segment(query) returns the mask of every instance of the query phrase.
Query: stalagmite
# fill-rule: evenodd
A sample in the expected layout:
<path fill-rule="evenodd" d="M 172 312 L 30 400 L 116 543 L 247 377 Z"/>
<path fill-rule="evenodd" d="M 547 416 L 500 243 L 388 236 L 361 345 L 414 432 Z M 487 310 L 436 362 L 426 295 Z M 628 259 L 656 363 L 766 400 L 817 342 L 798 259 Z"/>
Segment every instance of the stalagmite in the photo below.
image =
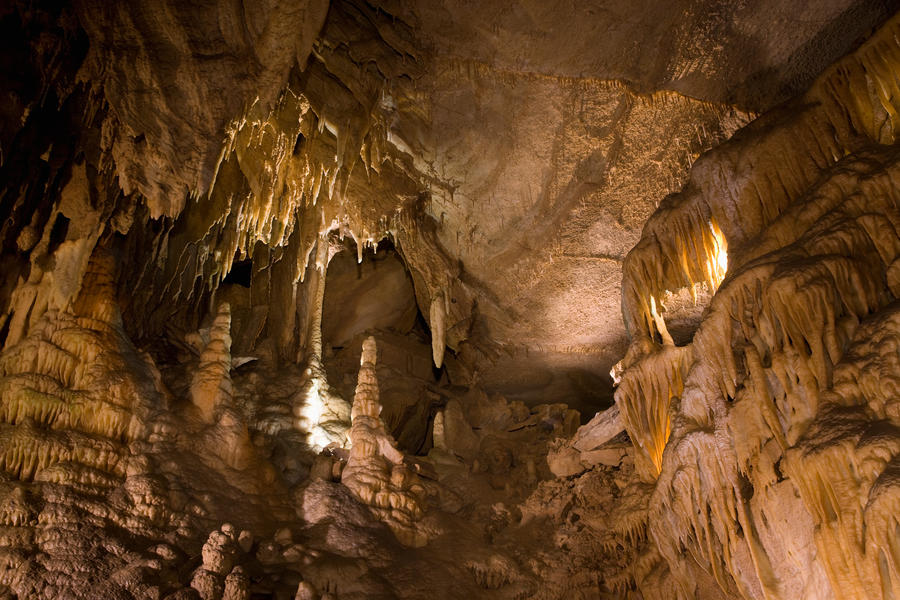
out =
<path fill-rule="evenodd" d="M 232 383 L 230 375 L 231 365 L 231 312 L 229 303 L 222 303 L 219 307 L 209 333 L 209 340 L 200 357 L 200 364 L 192 379 L 190 392 L 192 401 L 199 410 L 203 420 L 208 423 L 213 423 L 217 410 L 230 403 L 232 396 Z"/>
<path fill-rule="evenodd" d="M 412 546 L 421 546 L 428 542 L 428 531 L 415 522 L 424 514 L 424 487 L 417 481 L 417 477 L 406 465 L 403 454 L 396 448 L 394 441 L 386 431 L 380 416 L 381 408 L 375 365 L 377 358 L 377 347 L 374 337 L 367 337 L 363 343 L 359 374 L 352 409 L 352 423 L 349 434 L 351 446 L 349 458 L 340 481 L 366 504 L 389 526 L 402 543 Z"/>

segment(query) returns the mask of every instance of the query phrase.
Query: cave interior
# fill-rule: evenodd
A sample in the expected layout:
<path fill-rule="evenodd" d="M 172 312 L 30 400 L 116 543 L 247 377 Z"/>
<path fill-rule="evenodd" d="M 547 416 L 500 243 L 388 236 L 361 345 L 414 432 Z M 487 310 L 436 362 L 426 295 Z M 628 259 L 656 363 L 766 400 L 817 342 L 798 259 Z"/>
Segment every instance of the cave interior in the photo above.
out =
<path fill-rule="evenodd" d="M 0 599 L 341 600 L 367 599 L 900 600 L 900 4 L 893 0 L 587 0 L 262 0 L 10 0 L 0 6 L 0 566 Z"/>

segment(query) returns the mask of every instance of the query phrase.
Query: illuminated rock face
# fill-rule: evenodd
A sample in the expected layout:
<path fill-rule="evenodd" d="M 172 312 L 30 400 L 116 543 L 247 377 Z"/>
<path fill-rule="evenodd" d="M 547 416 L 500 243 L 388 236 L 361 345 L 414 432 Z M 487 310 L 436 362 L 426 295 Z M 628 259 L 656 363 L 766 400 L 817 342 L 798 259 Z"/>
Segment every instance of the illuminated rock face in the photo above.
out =
<path fill-rule="evenodd" d="M 639 472 L 651 484 L 647 522 L 652 538 L 682 597 L 691 597 L 706 572 L 724 592 L 745 597 L 892 598 L 899 588 L 895 519 L 882 512 L 900 497 L 893 466 L 900 438 L 888 395 L 896 376 L 892 347 L 898 221 L 896 178 L 897 84 L 894 65 L 900 63 L 896 19 L 855 52 L 825 72 L 805 96 L 760 119 L 695 164 L 690 187 L 667 200 L 645 228 L 644 238 L 626 260 L 623 303 L 635 340 L 615 397 L 638 455 L 651 458 Z M 665 326 L 652 301 L 661 291 L 703 281 L 717 287 L 690 346 L 667 348 Z M 719 224 L 728 246 L 728 274 L 722 282 L 708 276 L 722 244 L 709 224 Z M 709 178 L 726 164 L 733 168 L 726 179 Z"/>
<path fill-rule="evenodd" d="M 900 354 L 900 162 L 900 23 L 887 2 L 838 0 L 825 3 L 639 2 L 517 2 L 302 0 L 255 5 L 148 0 L 127 4 L 87 1 L 64 7 L 50 2 L 14 3 L 0 12 L 5 102 L 0 103 L 0 598 L 599 598 L 900 598 Z"/>

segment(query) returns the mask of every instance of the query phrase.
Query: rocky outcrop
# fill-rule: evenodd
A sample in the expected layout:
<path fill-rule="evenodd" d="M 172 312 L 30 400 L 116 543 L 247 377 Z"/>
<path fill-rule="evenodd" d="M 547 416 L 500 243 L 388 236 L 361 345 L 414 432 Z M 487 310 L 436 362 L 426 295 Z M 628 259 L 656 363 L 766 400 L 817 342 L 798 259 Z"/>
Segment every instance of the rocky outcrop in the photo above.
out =
<path fill-rule="evenodd" d="M 625 429 L 618 405 L 614 405 L 608 409 L 598 413 L 586 424 L 580 427 L 571 438 L 559 438 L 549 449 L 547 459 L 550 470 L 558 477 L 578 475 L 597 463 L 615 467 L 620 465 L 627 453 L 621 445 L 611 445 L 610 441 L 616 439 Z"/>
<path fill-rule="evenodd" d="M 853 54 L 827 71 L 801 100 L 759 120 L 696 163 L 688 188 L 667 199 L 645 228 L 643 238 L 626 260 L 622 306 L 636 341 L 615 395 L 637 455 L 646 457 L 639 474 L 651 485 L 647 523 L 654 543 L 681 597 L 693 597 L 707 572 L 726 596 L 753 598 L 825 597 L 846 598 L 890 598 L 899 591 L 892 541 L 865 535 L 863 522 L 883 523 L 882 510 L 898 492 L 891 478 L 897 427 L 889 415 L 891 401 L 873 390 L 894 380 L 890 368 L 867 371 L 880 358 L 857 344 L 877 344 L 876 326 L 889 338 L 896 291 L 892 276 L 897 255 L 896 148 L 896 81 L 892 66 L 900 57 L 896 18 Z M 699 283 L 715 290 L 690 346 L 673 347 L 657 308 L 663 291 Z M 727 246 L 727 275 L 715 271 Z M 857 387 L 863 372 L 872 373 L 865 387 Z M 799 564 L 786 559 L 803 556 Z"/>

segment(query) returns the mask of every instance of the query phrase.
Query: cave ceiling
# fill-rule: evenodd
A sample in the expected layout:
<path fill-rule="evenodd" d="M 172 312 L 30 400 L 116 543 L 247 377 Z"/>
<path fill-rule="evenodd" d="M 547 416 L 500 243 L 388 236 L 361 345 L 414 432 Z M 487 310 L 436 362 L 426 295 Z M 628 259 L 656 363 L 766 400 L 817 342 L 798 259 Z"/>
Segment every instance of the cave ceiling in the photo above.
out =
<path fill-rule="evenodd" d="M 693 159 L 763 111 L 803 88 L 815 74 L 859 41 L 887 12 L 887 6 L 873 2 L 781 3 L 685 2 L 636 6 L 632 2 L 499 4 L 462 2 L 320 3 L 291 4 L 77 3 L 63 9 L 21 14 L 50 30 L 31 43 L 39 48 L 21 79 L 82 107 L 97 133 L 80 136 L 88 172 L 114 179 L 122 193 L 115 225 L 125 234 L 133 212 L 165 221 L 165 233 L 135 249 L 137 262 L 157 258 L 140 310 L 160 315 L 162 297 L 192 296 L 195 275 L 211 290 L 227 271 L 235 248 L 252 255 L 256 241 L 282 253 L 293 234 L 308 255 L 313 237 L 330 229 L 349 233 L 361 244 L 383 238 L 405 218 L 406 260 L 417 281 L 416 293 L 426 319 L 437 295 L 447 304 L 447 342 L 451 350 L 490 355 L 481 375 L 501 386 L 511 377 L 535 377 L 532 388 L 548 394 L 584 394 L 575 380 L 580 373 L 597 386 L 625 351 L 626 338 L 619 310 L 620 263 L 661 198 L 681 187 Z M 6 121 L 26 120 L 37 93 L 8 105 Z M 110 218 L 99 210 L 94 223 Z M 472 330 L 480 336 L 466 348 Z"/>

